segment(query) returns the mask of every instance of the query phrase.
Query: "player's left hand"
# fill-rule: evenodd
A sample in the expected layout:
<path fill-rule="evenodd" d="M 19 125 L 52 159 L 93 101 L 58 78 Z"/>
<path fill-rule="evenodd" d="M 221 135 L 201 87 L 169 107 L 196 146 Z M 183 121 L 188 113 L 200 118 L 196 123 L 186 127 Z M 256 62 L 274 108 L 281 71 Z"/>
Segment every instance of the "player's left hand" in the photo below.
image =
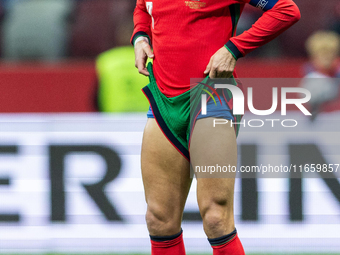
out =
<path fill-rule="evenodd" d="M 223 46 L 223 47 L 218 50 L 210 59 L 209 63 L 206 68 L 204 72 L 205 75 L 209 74 L 210 79 L 211 78 L 230 78 L 232 75 L 236 64 L 236 60 L 230 52 Z"/>

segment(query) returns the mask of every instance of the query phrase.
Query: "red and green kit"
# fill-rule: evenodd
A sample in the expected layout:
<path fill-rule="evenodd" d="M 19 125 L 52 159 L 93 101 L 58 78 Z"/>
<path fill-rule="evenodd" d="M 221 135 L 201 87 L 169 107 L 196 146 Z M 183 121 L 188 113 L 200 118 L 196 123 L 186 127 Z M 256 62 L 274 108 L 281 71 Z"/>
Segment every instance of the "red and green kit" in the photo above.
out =
<path fill-rule="evenodd" d="M 154 53 L 153 66 L 149 65 L 150 79 L 150 84 L 142 90 L 149 100 L 152 110 L 152 115 L 169 141 L 180 151 L 185 158 L 190 159 L 190 136 L 196 120 L 205 117 L 217 117 L 231 120 L 235 123 L 239 122 L 241 117 L 233 114 L 232 97 L 227 91 L 214 91 L 212 83 L 206 84 L 209 95 L 215 94 L 222 99 L 220 108 L 208 104 L 208 115 L 203 116 L 199 104 L 191 98 L 194 93 L 199 98 L 203 89 L 194 84 L 190 84 L 192 79 L 204 81 L 209 81 L 209 77 L 204 76 L 204 72 L 211 57 L 223 46 L 237 59 L 268 42 L 287 29 L 300 19 L 300 13 L 298 8 L 292 0 L 155 0 L 151 1 L 145 0 L 138 0 L 134 13 L 134 32 L 131 39 L 132 45 L 140 37 L 147 37 Z M 245 4 L 250 4 L 264 11 L 264 13 L 250 29 L 236 36 L 236 28 Z M 239 127 L 238 124 L 234 127 L 237 135 Z M 232 78 L 237 78 L 235 71 Z M 239 86 L 238 81 L 233 84 Z M 207 97 L 208 101 L 214 98 Z"/>
<path fill-rule="evenodd" d="M 268 42 L 283 32 L 300 19 L 299 9 L 292 0 L 164 0 L 137 0 L 134 16 L 134 30 L 131 42 L 133 43 L 139 36 L 147 36 L 155 54 L 153 65 L 155 77 L 160 91 L 168 97 L 176 96 L 190 89 L 190 78 L 205 78 L 204 71 L 212 55 L 224 45 L 237 59 Z M 265 12 L 251 28 L 240 35 L 236 36 L 236 27 L 245 4 L 249 4 Z"/>

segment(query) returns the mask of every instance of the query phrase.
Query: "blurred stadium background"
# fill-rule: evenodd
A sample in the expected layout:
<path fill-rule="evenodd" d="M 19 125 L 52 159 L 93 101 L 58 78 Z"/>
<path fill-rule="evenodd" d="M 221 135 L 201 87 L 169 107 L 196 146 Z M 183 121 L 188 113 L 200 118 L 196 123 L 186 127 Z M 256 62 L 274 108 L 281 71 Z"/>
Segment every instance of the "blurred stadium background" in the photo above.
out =
<path fill-rule="evenodd" d="M 148 234 L 144 220 L 145 205 L 140 172 L 139 153 L 148 104 L 140 90 L 149 80 L 140 76 L 134 66 L 133 48 L 128 44 L 133 29 L 132 14 L 136 0 L 0 0 L 0 213 L 0 254 L 147 254 L 149 250 Z M 340 180 L 321 178 L 302 179 L 237 179 L 235 198 L 236 223 L 247 254 L 340 254 Z M 297 113 L 296 109 L 290 107 L 290 118 L 299 119 L 299 126 L 292 132 L 265 128 L 258 132 L 245 128 L 239 138 L 240 165 L 274 164 L 340 163 L 340 100 L 337 94 L 331 101 L 324 104 L 313 122 Z M 272 78 L 270 83 L 280 88 L 283 81 L 298 87 L 301 80 L 309 71 L 309 62 L 305 44 L 308 37 L 318 30 L 340 31 L 340 4 L 338 0 L 295 0 L 303 15 L 300 22 L 266 46 L 252 53 L 237 63 L 238 76 L 251 79 L 248 83 L 262 85 L 262 78 Z M 195 197 L 194 182 L 185 211 L 183 228 L 188 254 L 209 254 L 210 250 L 203 231 Z M 238 34 L 248 28 L 261 14 L 260 10 L 247 6 L 239 23 Z M 254 105 L 261 109 L 269 109 L 271 102 L 255 92 Z M 264 85 L 262 93 L 271 93 L 270 87 Z"/>

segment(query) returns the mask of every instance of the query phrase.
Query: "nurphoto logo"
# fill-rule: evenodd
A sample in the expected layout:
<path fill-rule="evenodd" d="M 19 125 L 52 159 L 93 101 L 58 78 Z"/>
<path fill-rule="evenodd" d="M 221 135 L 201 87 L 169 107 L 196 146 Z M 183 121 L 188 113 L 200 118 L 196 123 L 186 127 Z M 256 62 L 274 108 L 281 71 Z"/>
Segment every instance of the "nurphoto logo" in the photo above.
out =
<path fill-rule="evenodd" d="M 234 85 L 228 84 L 215 84 L 214 87 L 206 84 L 202 84 L 208 88 L 213 92 L 211 93 L 206 89 L 201 89 L 208 94 L 201 94 L 201 114 L 206 116 L 207 112 L 207 95 L 209 95 L 215 103 L 216 106 L 217 104 L 213 94 L 215 94 L 222 105 L 222 102 L 220 97 L 216 91 L 216 89 L 228 89 L 232 95 L 233 101 L 233 108 L 232 110 L 234 115 L 244 115 L 245 111 L 244 107 L 245 103 L 245 97 L 242 90 L 238 87 Z M 287 113 L 287 105 L 295 105 L 304 115 L 308 116 L 312 115 L 306 108 L 303 104 L 309 102 L 311 98 L 311 94 L 310 91 L 304 88 L 290 87 L 282 87 L 281 90 L 281 115 L 286 117 Z M 267 116 L 273 114 L 277 110 L 278 104 L 278 88 L 273 86 L 272 91 L 272 105 L 269 109 L 265 110 L 261 110 L 255 109 L 253 102 L 253 88 L 248 86 L 247 93 L 248 91 L 247 103 L 249 111 L 255 115 L 260 116 Z M 281 124 L 284 127 L 293 127 L 297 126 L 297 121 L 292 119 L 281 120 Z M 241 123 L 237 123 L 230 121 L 217 119 L 213 122 L 215 127 L 215 124 L 225 124 L 230 122 L 231 125 L 236 124 L 241 124 L 245 125 L 244 121 Z M 248 120 L 248 123 L 255 122 L 261 123 L 258 125 L 248 125 L 251 127 L 261 127 L 264 125 L 264 121 L 259 119 Z M 297 93 L 301 94 L 300 98 L 287 98 L 287 93 Z M 272 123 L 273 128 L 275 121 L 280 121 L 279 119 L 265 119 Z M 288 122 L 294 122 L 293 125 L 284 124 Z"/>

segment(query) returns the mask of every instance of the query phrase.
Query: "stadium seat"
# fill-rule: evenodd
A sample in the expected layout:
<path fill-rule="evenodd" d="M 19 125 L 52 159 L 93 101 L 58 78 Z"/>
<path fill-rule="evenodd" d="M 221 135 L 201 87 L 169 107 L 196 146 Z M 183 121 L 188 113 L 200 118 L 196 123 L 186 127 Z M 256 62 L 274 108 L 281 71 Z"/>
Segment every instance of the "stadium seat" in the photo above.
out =
<path fill-rule="evenodd" d="M 68 30 L 68 18 L 73 6 L 73 0 L 27 0 L 14 2 L 7 9 L 3 24 L 3 37 L 2 46 L 4 58 L 13 60 L 28 59 L 34 59 L 55 60 L 65 56 L 67 52 Z"/>

